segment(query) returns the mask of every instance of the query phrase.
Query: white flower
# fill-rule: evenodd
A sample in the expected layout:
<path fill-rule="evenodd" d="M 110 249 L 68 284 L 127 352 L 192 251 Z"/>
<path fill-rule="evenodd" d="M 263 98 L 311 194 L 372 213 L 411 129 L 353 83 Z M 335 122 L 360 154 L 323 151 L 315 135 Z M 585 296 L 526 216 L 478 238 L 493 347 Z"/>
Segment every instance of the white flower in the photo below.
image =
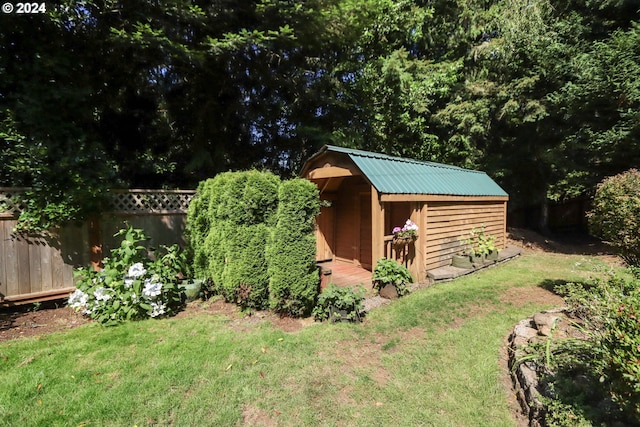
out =
<path fill-rule="evenodd" d="M 128 276 L 127 275 L 124 279 L 124 284 L 126 288 L 130 288 L 133 285 L 134 279 Z"/>
<path fill-rule="evenodd" d="M 150 315 L 152 317 L 156 317 L 165 313 L 165 309 L 166 309 L 165 305 L 162 303 L 151 302 L 152 311 Z"/>
<path fill-rule="evenodd" d="M 68 299 L 68 305 L 72 308 L 77 309 L 82 308 L 87 306 L 88 302 L 88 295 L 80 289 L 76 289 L 73 293 L 71 293 Z"/>
<path fill-rule="evenodd" d="M 154 276 L 154 277 L 145 280 L 144 285 L 142 292 L 144 298 L 150 300 L 161 294 L 162 290 L 162 284 L 155 281 L 158 278 Z"/>
<path fill-rule="evenodd" d="M 136 278 L 142 276 L 146 273 L 146 269 L 144 268 L 143 264 L 139 262 L 132 265 L 129 269 L 127 276 L 128 276 L 132 278 Z"/>
<path fill-rule="evenodd" d="M 102 287 L 98 287 L 94 292 L 94 296 L 97 301 L 107 301 L 113 296 L 107 292 L 106 288 Z"/>
<path fill-rule="evenodd" d="M 403 231 L 407 231 L 412 230 L 416 231 L 418 230 L 418 226 L 412 221 L 409 219 L 408 219 L 405 224 L 403 228 Z"/>

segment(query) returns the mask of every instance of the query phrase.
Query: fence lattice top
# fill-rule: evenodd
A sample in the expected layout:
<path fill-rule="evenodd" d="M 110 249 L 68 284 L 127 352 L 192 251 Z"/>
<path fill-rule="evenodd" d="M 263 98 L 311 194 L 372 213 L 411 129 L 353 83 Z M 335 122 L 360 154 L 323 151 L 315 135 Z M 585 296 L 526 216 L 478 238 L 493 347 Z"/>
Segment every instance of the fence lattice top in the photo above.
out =
<path fill-rule="evenodd" d="M 194 190 L 112 190 L 110 193 L 112 200 L 112 210 L 119 213 L 137 214 L 161 213 L 186 213 L 190 202 L 195 194 Z M 22 188 L 12 188 L 0 187 L 0 215 L 7 216 L 18 216 L 24 209 L 19 200 L 18 196 L 22 194 L 26 189 Z"/>
<path fill-rule="evenodd" d="M 18 196 L 26 190 L 23 188 L 8 188 L 0 187 L 0 214 L 12 216 L 17 216 L 24 210 L 24 206 L 19 202 Z"/>
<path fill-rule="evenodd" d="M 186 213 L 190 202 L 196 191 L 182 190 L 113 190 L 111 193 L 113 201 L 113 208 L 115 212 L 130 213 Z"/>

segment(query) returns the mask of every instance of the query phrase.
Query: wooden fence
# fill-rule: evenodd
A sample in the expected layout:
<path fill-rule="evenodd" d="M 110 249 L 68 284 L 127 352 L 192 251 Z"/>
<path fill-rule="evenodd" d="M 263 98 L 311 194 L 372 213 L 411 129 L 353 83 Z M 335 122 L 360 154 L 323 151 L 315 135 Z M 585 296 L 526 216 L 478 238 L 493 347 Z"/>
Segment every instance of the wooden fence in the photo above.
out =
<path fill-rule="evenodd" d="M 149 246 L 178 244 L 185 246 L 183 234 L 188 205 L 195 192 L 190 190 L 114 190 L 110 192 L 113 201 L 112 210 L 79 225 L 50 230 L 44 235 L 35 237 L 22 235 L 14 232 L 21 209 L 17 197 L 25 189 L 0 187 L 0 305 L 8 305 L 59 298 L 65 296 L 74 289 L 73 270 L 78 267 L 98 263 L 103 253 L 108 254 L 120 241 L 112 236 L 128 223 L 137 228 L 142 228 L 149 237 Z"/>

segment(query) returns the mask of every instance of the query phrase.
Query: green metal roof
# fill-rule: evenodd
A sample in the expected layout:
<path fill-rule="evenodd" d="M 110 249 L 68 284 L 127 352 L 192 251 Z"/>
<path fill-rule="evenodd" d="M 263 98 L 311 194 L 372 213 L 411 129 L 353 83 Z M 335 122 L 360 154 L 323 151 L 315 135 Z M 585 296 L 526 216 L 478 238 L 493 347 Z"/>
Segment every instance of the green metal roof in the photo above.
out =
<path fill-rule="evenodd" d="M 362 172 L 378 192 L 386 194 L 422 194 L 445 195 L 474 196 L 509 196 L 506 192 L 484 172 L 471 170 L 444 164 L 390 156 L 382 154 L 327 145 L 316 155 L 326 152 L 334 152 L 346 154 Z"/>

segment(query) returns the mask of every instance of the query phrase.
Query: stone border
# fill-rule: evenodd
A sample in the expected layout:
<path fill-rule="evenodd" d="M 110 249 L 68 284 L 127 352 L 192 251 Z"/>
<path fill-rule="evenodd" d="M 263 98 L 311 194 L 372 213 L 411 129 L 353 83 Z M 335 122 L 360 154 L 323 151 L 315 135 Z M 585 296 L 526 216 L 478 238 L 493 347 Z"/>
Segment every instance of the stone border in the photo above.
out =
<path fill-rule="evenodd" d="M 552 394 L 539 379 L 539 375 L 545 370 L 544 366 L 534 360 L 527 360 L 528 354 L 525 349 L 528 345 L 545 343 L 549 340 L 566 338 L 570 336 L 576 336 L 576 331 L 565 308 L 540 312 L 519 322 L 515 327 L 508 339 L 508 366 L 516 398 L 524 414 L 528 419 L 530 427 L 541 427 L 546 425 L 545 420 L 546 409 L 543 403 L 543 396 L 552 396 Z"/>

